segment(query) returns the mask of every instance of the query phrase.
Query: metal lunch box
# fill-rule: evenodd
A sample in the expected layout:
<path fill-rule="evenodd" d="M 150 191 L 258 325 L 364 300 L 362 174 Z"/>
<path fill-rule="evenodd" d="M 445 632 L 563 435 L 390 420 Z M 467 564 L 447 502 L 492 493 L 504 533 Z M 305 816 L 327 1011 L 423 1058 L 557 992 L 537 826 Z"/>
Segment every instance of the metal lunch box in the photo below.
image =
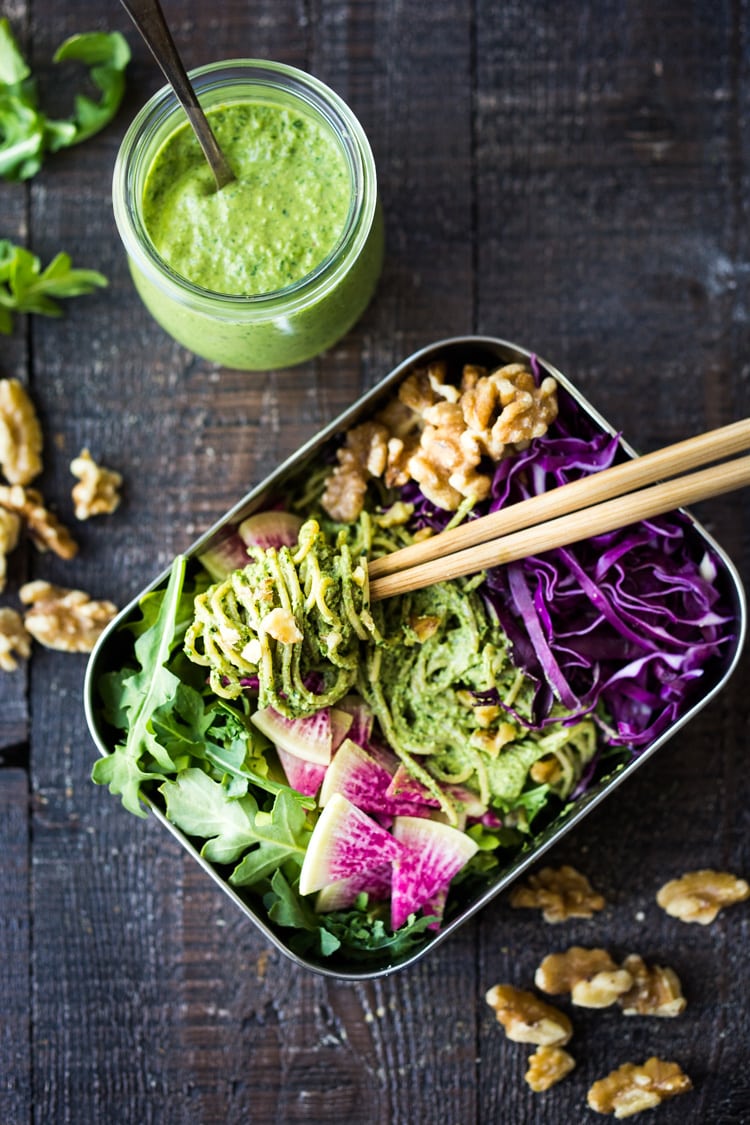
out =
<path fill-rule="evenodd" d="M 717 579 L 734 614 L 732 642 L 724 647 L 722 656 L 711 661 L 711 671 L 683 714 L 630 761 L 596 783 L 545 828 L 480 892 L 466 895 L 459 911 L 419 948 L 395 962 L 368 964 L 363 960 L 340 957 L 302 957 L 287 946 L 281 929 L 275 929 L 264 916 L 262 904 L 240 894 L 199 852 L 192 842 L 165 815 L 157 801 L 144 797 L 153 814 L 275 947 L 296 963 L 315 972 L 338 979 L 359 980 L 379 978 L 414 963 L 445 940 L 531 866 L 652 755 L 718 693 L 732 673 L 742 651 L 746 629 L 746 602 L 742 584 L 733 564 L 707 531 L 688 513 L 683 513 L 689 524 L 688 532 L 712 551 L 720 570 Z M 190 561 L 255 511 L 265 508 L 273 497 L 283 496 L 285 481 L 311 463 L 325 444 L 336 435 L 363 420 L 376 410 L 412 369 L 442 358 L 453 364 L 476 363 L 491 367 L 514 362 L 530 362 L 532 352 L 501 339 L 481 336 L 461 336 L 438 341 L 414 353 L 259 484 L 184 553 Z M 100 754 L 108 755 L 116 743 L 115 733 L 104 720 L 97 696 L 97 682 L 103 673 L 122 665 L 129 642 L 121 627 L 137 612 L 139 601 L 147 592 L 165 584 L 170 571 L 165 571 L 124 608 L 101 635 L 88 663 L 84 688 L 86 719 Z M 613 436 L 617 433 L 558 370 L 536 355 L 540 368 L 553 376 L 595 426 Z M 636 457 L 632 448 L 620 438 L 623 457 Z"/>

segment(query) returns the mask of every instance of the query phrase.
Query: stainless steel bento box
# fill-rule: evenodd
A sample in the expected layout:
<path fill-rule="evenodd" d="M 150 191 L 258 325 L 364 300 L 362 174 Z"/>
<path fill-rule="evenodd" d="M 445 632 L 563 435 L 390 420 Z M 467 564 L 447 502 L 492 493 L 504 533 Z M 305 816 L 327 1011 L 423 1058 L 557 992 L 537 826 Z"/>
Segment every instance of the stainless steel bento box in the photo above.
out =
<path fill-rule="evenodd" d="M 715 660 L 686 711 L 632 760 L 598 782 L 535 837 L 533 845 L 527 847 L 480 892 L 466 896 L 459 909 L 424 945 L 395 962 L 369 964 L 344 958 L 301 957 L 286 945 L 283 931 L 274 929 L 263 915 L 262 906 L 239 894 L 166 817 L 156 802 L 148 801 L 153 813 L 246 916 L 261 930 L 268 940 L 293 961 L 320 974 L 342 979 L 359 980 L 381 977 L 417 961 L 437 945 L 449 939 L 452 933 L 506 888 L 639 767 L 718 693 L 729 677 L 740 656 L 746 633 L 746 601 L 741 581 L 729 558 L 700 524 L 687 514 L 691 534 L 700 538 L 701 545 L 711 549 L 720 567 L 718 580 L 734 617 L 731 643 L 725 644 L 722 657 Z M 374 412 L 413 367 L 424 366 L 436 359 L 493 366 L 516 362 L 530 363 L 533 355 L 521 347 L 494 337 L 466 336 L 441 340 L 419 351 L 400 363 L 384 380 L 331 423 L 248 494 L 213 527 L 184 553 L 193 559 L 248 516 L 266 506 L 271 498 L 283 494 L 285 481 L 305 468 L 327 441 Z M 116 733 L 106 724 L 96 692 L 100 675 L 121 665 L 128 643 L 121 629 L 136 611 L 143 594 L 166 583 L 169 572 L 165 571 L 123 609 L 102 635 L 89 661 L 85 684 L 85 708 L 90 731 L 102 756 L 112 752 Z M 540 369 L 553 375 L 595 426 L 613 437 L 617 432 L 597 413 L 562 373 L 536 355 Z M 636 456 L 632 448 L 620 439 L 620 447 L 625 457 Z"/>

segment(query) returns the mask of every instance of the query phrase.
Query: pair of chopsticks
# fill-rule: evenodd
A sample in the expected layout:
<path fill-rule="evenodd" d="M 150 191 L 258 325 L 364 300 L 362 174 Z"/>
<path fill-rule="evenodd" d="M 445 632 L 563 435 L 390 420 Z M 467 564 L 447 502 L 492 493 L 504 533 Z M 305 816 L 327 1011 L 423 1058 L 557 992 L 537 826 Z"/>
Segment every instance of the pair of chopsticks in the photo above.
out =
<path fill-rule="evenodd" d="M 750 484 L 750 455 L 672 480 L 668 479 L 691 469 L 750 448 L 750 419 L 745 419 L 683 441 L 556 488 L 379 558 L 368 565 L 371 600 L 379 600 L 507 563 L 599 535 Z"/>

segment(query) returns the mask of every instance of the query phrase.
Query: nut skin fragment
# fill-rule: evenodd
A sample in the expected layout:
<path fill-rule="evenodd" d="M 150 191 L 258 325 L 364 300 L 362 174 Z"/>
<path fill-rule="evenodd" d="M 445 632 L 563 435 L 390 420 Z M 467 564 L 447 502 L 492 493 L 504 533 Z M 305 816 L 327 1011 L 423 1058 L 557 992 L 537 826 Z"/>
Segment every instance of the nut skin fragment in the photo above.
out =
<path fill-rule="evenodd" d="M 730 873 L 707 869 L 702 869 L 686 873 L 682 876 L 665 884 L 657 893 L 657 903 L 670 915 L 688 923 L 709 924 L 714 920 L 722 907 L 746 900 L 750 895 L 750 885 L 744 880 Z"/>
<path fill-rule="evenodd" d="M 571 1039 L 573 1028 L 566 1014 L 539 998 L 532 992 L 521 990 L 509 984 L 497 984 L 486 993 L 486 1002 L 494 1009 L 498 1022 L 504 1027 L 507 1037 L 515 1042 L 532 1043 L 538 1046 L 562 1046 Z"/>
<path fill-rule="evenodd" d="M 75 506 L 75 515 L 77 519 L 84 520 L 98 514 L 109 514 L 116 510 L 120 502 L 119 489 L 123 481 L 120 474 L 96 464 L 88 449 L 84 448 L 78 456 L 70 464 L 70 472 L 78 479 L 78 483 L 72 487 L 72 496 Z"/>
<path fill-rule="evenodd" d="M 512 908 L 540 908 L 545 921 L 554 925 L 571 917 L 589 918 L 606 905 L 605 898 L 593 890 L 587 878 L 570 865 L 564 865 L 559 868 L 545 867 L 528 877 L 527 883 L 515 887 L 511 893 L 510 904 Z"/>
<path fill-rule="evenodd" d="M 7 672 L 13 672 L 17 667 L 16 655 L 28 660 L 31 650 L 31 636 L 25 627 L 20 614 L 16 611 L 7 607 L 0 607 L 0 669 Z"/>
<path fill-rule="evenodd" d="M 590 1008 L 603 1008 L 614 1004 L 621 995 L 633 987 L 633 978 L 626 969 L 620 969 L 606 950 L 599 948 L 590 949 L 572 945 L 568 950 L 546 956 L 536 971 L 534 984 L 543 991 L 554 995 L 569 992 L 574 1005 Z"/>
<path fill-rule="evenodd" d="M 7 572 L 6 557 L 17 545 L 21 526 L 21 520 L 15 513 L 0 507 L 0 592 L 5 588 Z"/>
<path fill-rule="evenodd" d="M 25 524 L 30 536 L 40 551 L 51 550 L 61 558 L 70 559 L 77 555 L 78 547 L 68 531 L 52 512 L 45 508 L 41 494 L 35 490 L 16 485 L 10 486 L 0 485 L 0 507 L 17 514 Z"/>
<path fill-rule="evenodd" d="M 626 1063 L 592 1085 L 587 1094 L 587 1102 L 590 1108 L 601 1114 L 614 1114 L 615 1118 L 621 1119 L 658 1105 L 663 1101 L 692 1089 L 692 1082 L 677 1063 L 662 1060 L 654 1056 L 641 1065 Z"/>
<path fill-rule="evenodd" d="M 625 958 L 622 967 L 631 975 L 633 982 L 632 988 L 618 997 L 617 1001 L 625 1015 L 647 1015 L 661 1017 L 675 1017 L 684 1011 L 686 1004 L 679 979 L 671 968 L 656 965 L 649 967 L 639 955 L 632 954 Z"/>
<path fill-rule="evenodd" d="M 575 1068 L 575 1060 L 564 1048 L 556 1046 L 540 1046 L 534 1054 L 529 1057 L 525 1080 L 533 1091 L 539 1093 L 547 1090 L 568 1075 Z"/>
<path fill-rule="evenodd" d="M 41 429 L 34 406 L 23 385 L 17 379 L 0 379 L 0 466 L 5 477 L 13 485 L 27 485 L 42 471 L 41 453 L 43 441 Z"/>
<path fill-rule="evenodd" d="M 19 593 L 22 602 L 31 607 L 25 615 L 24 622 L 26 629 L 38 642 L 46 647 L 69 652 L 90 652 L 103 629 L 117 613 L 117 607 L 111 602 L 93 600 L 83 591 L 59 587 L 43 581 L 33 581 L 22 586 Z"/>

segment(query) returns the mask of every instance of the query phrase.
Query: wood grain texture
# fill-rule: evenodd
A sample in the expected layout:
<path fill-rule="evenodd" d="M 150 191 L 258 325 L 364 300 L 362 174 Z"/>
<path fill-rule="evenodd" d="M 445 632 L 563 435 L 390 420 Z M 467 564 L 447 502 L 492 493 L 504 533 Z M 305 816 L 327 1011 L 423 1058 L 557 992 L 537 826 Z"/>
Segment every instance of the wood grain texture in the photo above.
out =
<path fill-rule="evenodd" d="M 386 224 L 387 260 L 377 296 L 354 331 L 328 354 L 292 370 L 249 375 L 216 367 L 173 344 L 144 311 L 132 287 L 110 210 L 111 169 L 127 122 L 162 80 L 119 6 L 13 2 L 7 10 L 47 91 L 59 99 L 51 53 L 76 30 L 118 28 L 134 49 L 125 102 L 115 122 L 83 146 L 58 154 L 26 185 L 0 184 L 0 235 L 29 244 L 45 261 L 61 248 L 110 277 L 108 290 L 69 303 L 61 320 L 22 319 L 0 351 L 0 375 L 23 378 L 35 396 L 46 436 L 43 493 L 72 527 L 69 461 L 84 445 L 125 476 L 124 497 L 117 514 L 74 526 L 82 548 L 72 564 L 30 550 L 14 555 L 5 605 L 27 575 L 79 586 L 123 604 L 266 473 L 411 351 L 442 336 L 479 330 L 532 347 L 566 372 L 638 450 L 646 451 L 750 414 L 748 200 L 750 196 L 750 12 L 731 0 L 488 3 L 309 0 L 164 4 L 188 67 L 231 55 L 273 57 L 310 70 L 344 95 L 365 126 L 375 153 Z M 657 1053 L 682 1062 L 696 1090 L 657 1111 L 659 1122 L 731 1125 L 750 1120 L 747 1054 L 748 906 L 729 909 L 707 928 L 681 924 L 658 909 L 654 895 L 665 880 L 697 865 L 750 873 L 746 732 L 750 726 L 747 655 L 726 690 L 547 858 L 580 866 L 608 899 L 600 917 L 553 927 L 499 900 L 413 968 L 377 982 L 350 985 L 305 973 L 270 947 L 154 821 L 138 822 L 88 780 L 94 752 L 80 705 L 85 659 L 37 650 L 29 667 L 0 679 L 0 1118 L 4 1124 L 215 1125 L 337 1122 L 361 1125 L 568 1125 L 601 1120 L 584 1107 L 588 1084 L 621 1062 Z M 523 1081 L 529 1049 L 507 1042 L 482 996 L 498 980 L 529 984 L 543 955 L 577 941 L 673 965 L 683 981 L 689 1007 L 679 1020 L 650 1020 L 574 1010 L 576 1071 L 559 1087 L 535 1096 Z M 750 499 L 744 492 L 698 509 L 746 580 L 750 575 Z"/>

